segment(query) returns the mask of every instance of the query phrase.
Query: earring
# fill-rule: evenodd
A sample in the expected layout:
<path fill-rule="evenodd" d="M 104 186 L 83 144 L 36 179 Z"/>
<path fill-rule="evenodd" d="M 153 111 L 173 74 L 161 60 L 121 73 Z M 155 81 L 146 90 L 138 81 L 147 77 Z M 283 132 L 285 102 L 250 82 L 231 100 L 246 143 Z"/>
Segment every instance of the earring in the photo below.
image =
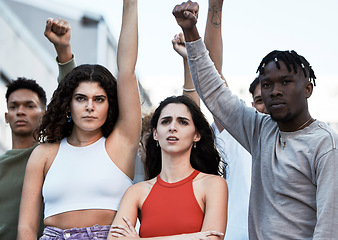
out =
<path fill-rule="evenodd" d="M 69 124 L 72 120 L 70 112 L 67 112 L 66 115 L 67 121 Z"/>
<path fill-rule="evenodd" d="M 159 147 L 159 143 L 160 142 L 156 141 L 156 147 Z"/>
<path fill-rule="evenodd" d="M 196 142 L 194 142 L 193 146 L 196 150 Z"/>

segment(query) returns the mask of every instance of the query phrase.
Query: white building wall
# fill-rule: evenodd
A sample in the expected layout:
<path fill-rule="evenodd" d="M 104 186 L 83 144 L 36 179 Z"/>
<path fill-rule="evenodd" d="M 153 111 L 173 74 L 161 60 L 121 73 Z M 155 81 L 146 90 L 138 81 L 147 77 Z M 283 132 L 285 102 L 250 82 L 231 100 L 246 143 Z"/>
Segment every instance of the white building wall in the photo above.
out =
<path fill-rule="evenodd" d="M 54 72 L 50 65 L 56 64 L 51 59 L 47 60 L 46 56 L 42 49 L 40 49 L 38 44 L 30 34 L 28 30 L 18 21 L 15 16 L 6 5 L 0 2 L 0 27 L 1 31 L 0 38 L 0 71 L 11 79 L 15 79 L 18 77 L 24 77 L 34 79 L 45 89 L 47 96 L 51 96 L 57 85 L 56 81 L 57 69 L 56 67 Z M 5 95 L 6 89 L 6 83 L 1 80 L 0 87 L 0 132 L 1 136 L 0 141 L 0 153 L 11 148 L 11 138 L 9 126 L 5 123 L 4 114 L 7 111 Z"/>

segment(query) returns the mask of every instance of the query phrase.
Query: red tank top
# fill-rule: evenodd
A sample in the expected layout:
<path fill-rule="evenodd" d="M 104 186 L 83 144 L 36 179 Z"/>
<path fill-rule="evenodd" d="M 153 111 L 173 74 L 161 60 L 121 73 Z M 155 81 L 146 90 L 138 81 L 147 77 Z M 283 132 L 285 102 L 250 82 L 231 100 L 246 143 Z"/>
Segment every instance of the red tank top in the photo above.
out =
<path fill-rule="evenodd" d="M 196 169 L 190 176 L 176 183 L 169 183 L 165 182 L 157 175 L 157 180 L 143 204 L 141 211 L 141 221 L 139 233 L 140 237 L 144 238 L 149 237 L 166 236 L 187 233 L 199 232 L 201 229 L 204 217 L 204 213 L 200 207 L 195 197 L 192 184 L 193 180 L 199 173 Z"/>

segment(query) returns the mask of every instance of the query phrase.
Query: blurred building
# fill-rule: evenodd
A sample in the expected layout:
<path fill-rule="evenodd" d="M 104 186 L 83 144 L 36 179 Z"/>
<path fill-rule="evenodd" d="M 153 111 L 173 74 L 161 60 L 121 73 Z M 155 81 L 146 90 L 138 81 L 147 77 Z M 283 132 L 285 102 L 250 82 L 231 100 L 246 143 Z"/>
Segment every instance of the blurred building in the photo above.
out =
<path fill-rule="evenodd" d="M 117 76 L 116 54 L 117 48 L 117 41 L 115 36 L 113 36 L 104 19 L 101 15 L 79 9 L 70 8 L 56 3 L 40 0 L 0 0 L 0 28 L 1 30 L 0 41 L 0 109 L 3 117 L 6 109 L 6 102 L 5 98 L 6 84 L 13 79 L 23 76 L 27 78 L 35 79 L 46 91 L 48 100 L 49 100 L 57 86 L 57 82 L 58 68 L 55 60 L 56 54 L 53 46 L 44 36 L 44 29 L 47 18 L 61 18 L 66 20 L 71 24 L 72 30 L 72 36 L 71 40 L 72 48 L 75 58 L 77 64 L 90 63 L 96 63 L 104 65 L 112 72 L 114 76 Z M 11 140 L 10 129 L 5 122 L 4 118 L 0 117 L 0 133 L 2 137 L 0 140 L 0 154 L 11 147 Z M 151 107 L 150 98 L 139 83 L 141 99 L 144 108 Z"/>

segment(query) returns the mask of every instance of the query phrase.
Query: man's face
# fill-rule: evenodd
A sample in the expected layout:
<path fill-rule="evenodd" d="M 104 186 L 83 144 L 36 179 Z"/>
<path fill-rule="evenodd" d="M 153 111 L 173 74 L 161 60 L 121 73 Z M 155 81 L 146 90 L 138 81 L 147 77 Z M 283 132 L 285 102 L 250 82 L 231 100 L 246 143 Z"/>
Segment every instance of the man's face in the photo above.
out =
<path fill-rule="evenodd" d="M 45 111 L 42 107 L 38 97 L 37 93 L 27 89 L 18 89 L 10 94 L 7 105 L 8 112 L 5 115 L 6 122 L 9 123 L 13 135 L 20 136 L 32 136 L 35 129 L 37 129 L 40 123 L 40 120 Z"/>
<path fill-rule="evenodd" d="M 259 112 L 268 114 L 267 113 L 267 111 L 265 107 L 264 103 L 262 99 L 261 92 L 261 87 L 259 83 L 256 87 L 252 97 L 253 97 L 253 99 L 252 106 Z"/>
<path fill-rule="evenodd" d="M 305 78 L 300 66 L 296 74 L 293 70 L 289 72 L 284 62 L 280 61 L 279 60 L 280 68 L 279 70 L 274 62 L 269 62 L 264 69 L 264 75 L 260 75 L 259 77 L 261 84 L 261 92 L 262 98 L 268 113 L 270 114 L 272 119 L 276 121 L 286 122 L 299 119 L 300 120 L 306 116 L 306 118 L 308 113 L 307 102 L 307 98 L 311 96 L 312 92 L 312 84 Z"/>

